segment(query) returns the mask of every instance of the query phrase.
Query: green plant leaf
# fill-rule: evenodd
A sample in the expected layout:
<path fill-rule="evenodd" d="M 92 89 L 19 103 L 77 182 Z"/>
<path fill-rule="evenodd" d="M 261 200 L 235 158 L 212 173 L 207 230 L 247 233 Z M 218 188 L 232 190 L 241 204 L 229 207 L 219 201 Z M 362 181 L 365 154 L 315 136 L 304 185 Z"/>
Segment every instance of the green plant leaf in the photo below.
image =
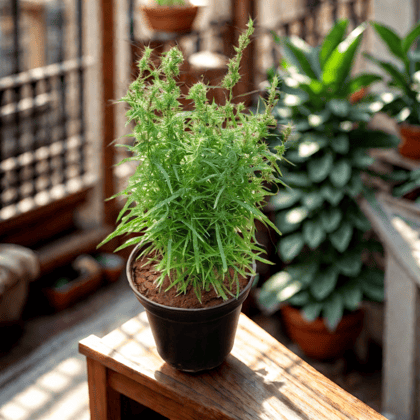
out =
<path fill-rule="evenodd" d="M 331 204 L 335 206 L 341 201 L 344 195 L 344 192 L 340 189 L 336 188 L 333 186 L 329 184 L 323 184 L 320 190 L 321 195 Z"/>
<path fill-rule="evenodd" d="M 333 161 L 333 157 L 331 153 L 325 153 L 322 157 L 316 158 L 311 159 L 308 163 L 308 172 L 310 180 L 317 183 L 322 182 L 329 174 L 332 167 Z"/>
<path fill-rule="evenodd" d="M 420 35 L 420 24 L 418 24 L 410 31 L 402 41 L 402 47 L 403 51 L 407 54 L 410 49 L 410 48 L 413 43 Z"/>
<path fill-rule="evenodd" d="M 334 164 L 332 170 L 329 175 L 329 179 L 334 186 L 338 188 L 341 188 L 347 184 L 350 179 L 351 175 L 351 165 L 346 159 L 342 159 L 335 163 Z"/>
<path fill-rule="evenodd" d="M 335 262 L 336 265 L 340 271 L 342 273 L 347 276 L 353 277 L 357 276 L 360 272 L 362 267 L 362 259 L 361 252 L 354 251 L 350 251 L 340 256 Z"/>
<path fill-rule="evenodd" d="M 304 245 L 304 241 L 301 233 L 295 233 L 288 236 L 284 237 L 279 241 L 278 250 L 280 256 L 284 262 L 290 262 L 299 254 L 302 249 Z"/>
<path fill-rule="evenodd" d="M 348 37 L 341 42 L 332 52 L 323 67 L 322 80 L 324 84 L 334 86 L 335 91 L 340 88 L 349 74 L 352 67 L 353 60 L 362 38 L 363 33 L 366 28 L 366 24 L 361 24 L 350 33 Z"/>
<path fill-rule="evenodd" d="M 350 144 L 357 144 L 357 147 L 362 148 L 394 148 L 398 146 L 400 142 L 400 140 L 397 136 L 388 134 L 382 131 L 378 130 L 373 130 L 365 131 L 367 130 L 356 129 L 349 132 Z"/>
<path fill-rule="evenodd" d="M 332 294 L 324 302 L 322 313 L 327 327 L 330 331 L 334 331 L 337 327 L 341 320 L 344 312 L 344 305 L 340 294 L 337 292 Z"/>
<path fill-rule="evenodd" d="M 288 208 L 292 206 L 299 201 L 302 195 L 298 189 L 284 189 L 286 190 L 281 190 L 275 195 L 270 197 L 269 201 L 274 210 L 279 211 L 277 210 Z"/>
<path fill-rule="evenodd" d="M 310 291 L 314 298 L 318 300 L 322 300 L 329 296 L 334 289 L 337 283 L 338 277 L 338 272 L 336 268 L 331 266 L 323 270 L 318 272 L 310 286 Z"/>
<path fill-rule="evenodd" d="M 326 235 L 324 230 L 319 222 L 314 220 L 306 220 L 303 225 L 303 236 L 305 241 L 311 249 L 317 248 L 322 242 L 325 239 Z"/>
<path fill-rule="evenodd" d="M 311 302 L 302 307 L 302 313 L 305 319 L 309 322 L 311 322 L 318 318 L 321 312 L 323 305 L 321 302 Z"/>
<path fill-rule="evenodd" d="M 314 71 L 311 66 L 310 60 L 308 59 L 308 55 L 311 49 L 311 48 L 304 40 L 300 38 L 295 36 L 290 36 L 285 42 L 285 47 L 288 48 L 295 58 L 294 63 L 298 65 L 302 72 L 312 79 L 316 79 L 317 77 Z"/>
<path fill-rule="evenodd" d="M 351 224 L 344 222 L 338 229 L 330 234 L 329 237 L 332 244 L 339 252 L 344 252 L 348 247 L 352 237 L 353 233 L 353 228 Z"/>
<path fill-rule="evenodd" d="M 372 228 L 370 221 L 367 218 L 361 211 L 357 209 L 357 211 L 349 212 L 348 217 L 351 222 L 355 227 L 364 232 Z"/>
<path fill-rule="evenodd" d="M 293 208 L 279 212 L 276 216 L 275 224 L 280 231 L 284 234 L 289 233 L 297 229 L 300 225 L 303 220 L 307 217 L 308 213 L 307 209 L 303 207 L 293 207 Z"/>
<path fill-rule="evenodd" d="M 311 300 L 310 295 L 308 291 L 306 290 L 301 290 L 301 291 L 297 293 L 288 299 L 288 302 L 292 305 L 301 307 L 308 303 Z"/>
<path fill-rule="evenodd" d="M 340 293 L 345 309 L 350 311 L 354 311 L 358 309 L 363 298 L 363 292 L 357 280 L 351 280 L 339 288 L 338 292 Z"/>
<path fill-rule="evenodd" d="M 316 191 L 311 191 L 313 192 L 305 193 L 303 194 L 301 200 L 302 203 L 309 211 L 317 209 L 321 207 L 322 207 L 323 203 L 324 203 L 324 199 L 320 193 Z"/>
<path fill-rule="evenodd" d="M 407 58 L 402 46 L 402 39 L 390 28 L 377 22 L 372 22 L 372 25 L 375 29 L 378 34 L 385 43 L 392 54 L 400 59 L 404 62 Z"/>
<path fill-rule="evenodd" d="M 333 150 L 337 153 L 344 154 L 348 153 L 349 149 L 349 140 L 347 135 L 345 134 L 341 134 L 339 135 L 338 135 L 332 139 L 331 140 L 331 146 Z"/>
<path fill-rule="evenodd" d="M 328 209 L 321 212 L 320 216 L 322 224 L 323 227 L 325 231 L 329 233 L 335 231 L 338 227 L 342 219 L 342 213 L 339 207 L 332 207 Z"/>
<path fill-rule="evenodd" d="M 327 106 L 331 111 L 334 115 L 338 116 L 343 118 L 347 116 L 350 110 L 350 104 L 348 100 L 344 99 L 331 99 L 328 103 L 327 101 Z"/>
<path fill-rule="evenodd" d="M 391 77 L 393 82 L 407 94 L 409 94 L 410 90 L 405 74 L 401 71 L 394 65 L 391 63 L 380 60 L 367 53 L 362 54 L 370 60 L 387 72 Z"/>
<path fill-rule="evenodd" d="M 349 183 L 347 184 L 346 189 L 350 195 L 352 197 L 356 197 L 362 191 L 363 185 L 360 175 L 360 173 L 354 173 L 354 171 L 351 179 Z"/>
<path fill-rule="evenodd" d="M 301 282 L 303 286 L 308 286 L 312 281 L 315 275 L 318 270 L 318 263 L 315 259 L 314 261 L 306 261 L 302 263 L 290 265 L 287 269 L 287 271 L 291 276 L 295 280 Z"/>
<path fill-rule="evenodd" d="M 378 75 L 370 74 L 359 74 L 351 80 L 349 81 L 345 90 L 349 96 L 350 95 L 356 92 L 362 88 L 370 85 L 375 82 L 382 80 L 382 77 Z"/>
<path fill-rule="evenodd" d="M 312 184 L 311 180 L 309 178 L 306 173 L 302 172 L 290 172 L 286 174 L 285 174 L 283 178 L 284 182 L 288 185 L 292 187 L 301 187 L 306 188 L 311 186 Z"/>
<path fill-rule="evenodd" d="M 319 54 L 319 61 L 322 69 L 329 58 L 331 54 L 342 41 L 347 29 L 348 24 L 349 20 L 339 20 L 330 31 L 325 38 L 322 44 Z"/>

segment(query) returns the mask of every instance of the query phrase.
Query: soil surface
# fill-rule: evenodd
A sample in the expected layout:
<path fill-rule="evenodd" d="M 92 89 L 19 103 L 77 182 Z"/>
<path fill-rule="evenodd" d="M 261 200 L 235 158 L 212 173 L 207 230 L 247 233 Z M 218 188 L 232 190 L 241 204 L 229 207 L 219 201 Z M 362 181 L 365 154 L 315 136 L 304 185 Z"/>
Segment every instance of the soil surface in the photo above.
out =
<path fill-rule="evenodd" d="M 166 277 L 161 288 L 155 282 L 159 276 L 159 272 L 155 270 L 156 263 L 148 261 L 147 257 L 134 261 L 132 270 L 134 283 L 138 291 L 149 300 L 166 306 L 192 309 L 210 307 L 218 305 L 224 302 L 222 298 L 218 296 L 212 287 L 209 291 L 201 291 L 201 303 L 197 298 L 192 286 L 189 286 L 185 294 L 178 294 L 175 286 L 165 292 L 170 285 L 169 278 Z M 245 277 L 239 277 L 240 292 L 246 287 L 250 279 Z M 229 286 L 229 277 L 225 277 L 225 285 Z M 232 291 L 234 295 L 236 292 L 236 284 L 234 284 Z M 230 275 L 233 276 L 233 269 L 230 269 Z"/>

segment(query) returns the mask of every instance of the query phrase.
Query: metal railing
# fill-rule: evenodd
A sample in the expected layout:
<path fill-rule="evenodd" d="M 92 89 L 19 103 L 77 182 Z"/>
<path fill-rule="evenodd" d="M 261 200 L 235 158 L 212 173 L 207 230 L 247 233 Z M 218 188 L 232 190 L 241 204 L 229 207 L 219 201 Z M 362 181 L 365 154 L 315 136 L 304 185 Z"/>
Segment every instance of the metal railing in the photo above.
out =
<path fill-rule="evenodd" d="M 60 199 L 85 187 L 91 180 L 86 171 L 86 145 L 84 107 L 84 73 L 88 62 L 83 56 L 82 0 L 75 0 L 75 19 L 77 27 L 77 57 L 72 59 L 24 71 L 23 72 L 20 17 L 20 1 L 11 0 L 9 5 L 13 26 L 13 49 L 11 55 L 13 59 L 12 74 L 0 79 L 0 222 L 22 213 L 27 212 Z M 57 57 L 62 60 L 64 55 L 64 40 L 61 44 Z"/>

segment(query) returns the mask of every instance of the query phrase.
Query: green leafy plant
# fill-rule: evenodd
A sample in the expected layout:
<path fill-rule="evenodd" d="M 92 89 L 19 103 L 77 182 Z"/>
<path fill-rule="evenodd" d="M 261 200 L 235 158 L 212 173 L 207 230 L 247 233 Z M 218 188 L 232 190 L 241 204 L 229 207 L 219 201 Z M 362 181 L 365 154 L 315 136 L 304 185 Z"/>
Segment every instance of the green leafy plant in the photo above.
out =
<path fill-rule="evenodd" d="M 274 77 L 264 113 L 247 113 L 243 103 L 234 104 L 232 90 L 240 79 L 239 70 L 241 58 L 253 32 L 253 24 L 250 19 L 247 30 L 240 38 L 236 56 L 229 61 L 227 73 L 220 86 L 227 91 L 226 103 L 222 106 L 208 102 L 206 95 L 209 88 L 201 81 L 190 88 L 188 98 L 195 104 L 192 112 L 182 112 L 179 100 L 181 93 L 176 81 L 183 58 L 179 48 L 173 48 L 162 56 L 161 64 L 157 68 L 150 59 L 152 50 L 147 47 L 138 64 L 140 72 L 138 79 L 132 83 L 127 94 L 122 100 L 129 105 L 128 122 L 134 122 L 134 146 L 126 146 L 133 156 L 127 159 L 139 163 L 125 190 L 116 195 L 126 197 L 126 203 L 118 218 L 119 226 L 104 242 L 123 234 L 140 233 L 137 237 L 128 240 L 119 249 L 142 242 L 148 245 L 140 255 L 156 254 L 157 268 L 162 273 L 156 283 L 161 285 L 165 276 L 170 276 L 171 286 L 183 294 L 191 284 L 197 295 L 211 287 L 226 300 L 239 275 L 249 275 L 253 259 L 268 262 L 258 254 L 263 250 L 256 243 L 254 220 L 258 220 L 277 229 L 261 211 L 264 199 L 269 193 L 267 183 L 282 183 L 276 176 L 279 170 L 277 163 L 285 150 L 282 144 L 272 151 L 262 139 L 269 135 L 269 127 L 277 124 L 271 113 L 276 101 L 278 80 Z M 224 286 L 226 276 L 230 281 L 230 287 Z M 233 276 L 228 275 L 230 268 L 234 272 Z"/>
<path fill-rule="evenodd" d="M 183 6 L 187 3 L 183 0 L 154 0 L 154 2 L 158 4 L 160 6 Z"/>
<path fill-rule="evenodd" d="M 376 300 L 383 300 L 383 274 L 362 264 L 363 254 L 374 246 L 365 236 L 370 224 L 358 207 L 356 199 L 363 190 L 361 174 L 373 161 L 366 153 L 367 148 L 396 146 L 399 139 L 381 132 L 367 129 L 367 123 L 383 104 L 368 94 L 361 102 L 353 103 L 349 100 L 351 94 L 379 80 L 380 76 L 365 74 L 351 76 L 352 66 L 366 26 L 362 24 L 345 37 L 348 23 L 345 19 L 337 22 L 328 34 L 320 47 L 311 47 L 302 39 L 295 37 L 276 39 L 282 46 L 283 59 L 279 72 L 284 80 L 284 87 L 274 113 L 280 124 L 293 120 L 295 130 L 284 156 L 291 164 L 282 169 L 284 182 L 292 188 L 280 190 L 269 202 L 276 212 L 276 226 L 283 234 L 278 243 L 278 254 L 283 262 L 289 264 L 285 271 L 276 274 L 264 284 L 260 294 L 260 303 L 267 308 L 277 308 L 282 301 L 303 309 L 304 316 L 310 321 L 322 316 L 330 330 L 335 329 L 342 317 L 345 310 L 351 311 L 356 310 L 364 296 Z"/>
<path fill-rule="evenodd" d="M 405 37 L 400 37 L 390 28 L 377 22 L 373 22 L 372 25 L 376 32 L 384 42 L 398 64 L 396 64 L 379 59 L 367 53 L 363 54 L 369 59 L 383 70 L 388 77 L 387 84 L 391 91 L 383 94 L 382 98 L 385 103 L 383 110 L 391 116 L 396 118 L 399 123 L 405 121 L 411 124 L 420 125 L 420 49 L 412 50 L 413 45 L 420 35 L 420 24 L 416 25 Z"/>

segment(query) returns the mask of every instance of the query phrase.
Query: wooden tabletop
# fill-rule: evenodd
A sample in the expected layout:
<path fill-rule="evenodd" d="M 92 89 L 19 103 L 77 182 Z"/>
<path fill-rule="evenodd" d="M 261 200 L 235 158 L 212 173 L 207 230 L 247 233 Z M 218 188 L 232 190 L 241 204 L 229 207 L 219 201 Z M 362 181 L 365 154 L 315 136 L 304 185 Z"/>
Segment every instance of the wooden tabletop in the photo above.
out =
<path fill-rule="evenodd" d="M 337 419 L 372 420 L 385 418 L 363 403 L 336 385 L 290 351 L 243 314 L 241 316 L 233 351 L 220 367 L 206 373 L 189 374 L 178 371 L 165 363 L 158 355 L 145 313 L 143 312 L 101 339 L 92 335 L 79 342 L 79 349 L 82 354 L 108 368 L 107 385 L 118 392 L 126 395 L 157 411 L 171 419 L 191 419 L 202 418 L 208 420 L 235 419 L 246 420 L 267 419 L 308 420 Z"/>

